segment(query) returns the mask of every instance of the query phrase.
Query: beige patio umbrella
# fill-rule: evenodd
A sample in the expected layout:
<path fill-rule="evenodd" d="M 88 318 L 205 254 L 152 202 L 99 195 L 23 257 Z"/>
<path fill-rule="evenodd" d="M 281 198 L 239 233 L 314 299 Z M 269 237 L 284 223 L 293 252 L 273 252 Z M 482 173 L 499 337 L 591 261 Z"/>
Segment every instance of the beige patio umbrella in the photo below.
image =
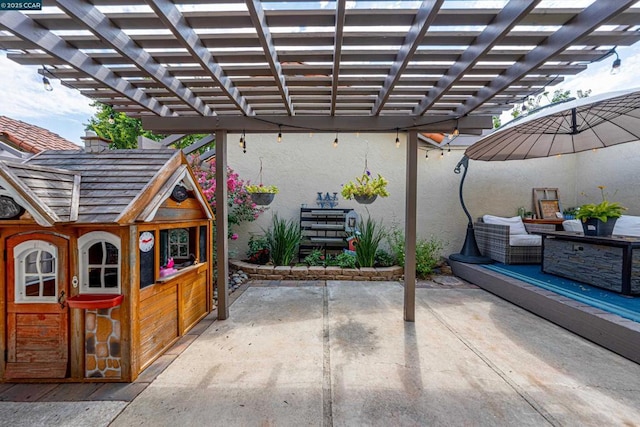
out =
<path fill-rule="evenodd" d="M 640 140 L 640 88 L 636 88 L 558 103 L 541 109 L 520 119 L 514 120 L 472 145 L 464 152 L 469 159 L 487 161 L 518 160 L 545 157 L 597 149 L 628 142 Z"/>
<path fill-rule="evenodd" d="M 468 219 L 467 233 L 461 253 L 450 255 L 450 259 L 468 263 L 487 263 L 491 260 L 481 255 L 476 243 L 472 219 L 463 201 L 463 185 L 467 170 L 469 159 L 489 161 L 519 160 L 552 156 L 562 154 L 575 153 L 640 140 L 640 88 L 636 88 L 579 99 L 574 99 L 544 107 L 528 115 L 510 122 L 467 148 L 463 157 L 456 167 L 455 172 L 460 174 L 461 166 L 465 168 L 460 185 L 459 196 L 462 207 Z"/>

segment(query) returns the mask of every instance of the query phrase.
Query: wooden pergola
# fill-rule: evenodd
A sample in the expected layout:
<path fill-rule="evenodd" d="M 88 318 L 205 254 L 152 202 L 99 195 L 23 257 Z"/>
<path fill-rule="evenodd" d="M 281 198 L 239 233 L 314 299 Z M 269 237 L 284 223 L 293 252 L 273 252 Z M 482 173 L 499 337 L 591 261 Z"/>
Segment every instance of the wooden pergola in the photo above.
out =
<path fill-rule="evenodd" d="M 144 128 L 164 134 L 205 133 L 215 135 L 218 180 L 225 180 L 227 134 L 246 132 L 406 132 L 406 213 L 405 320 L 414 321 L 417 166 L 418 133 L 423 132 L 455 132 L 475 134 L 492 127 L 492 117 L 586 69 L 588 63 L 617 57 L 616 46 L 630 46 L 639 40 L 640 8 L 633 7 L 637 0 L 562 2 L 561 8 L 543 0 L 463 1 L 455 0 L 371 1 L 179 0 L 43 0 L 43 11 L 0 11 L 0 46 L 11 60 L 27 65 L 42 65 L 42 77 L 59 79 L 63 84 L 131 116 L 142 117 Z M 228 317 L 226 207 L 222 203 L 218 208 L 217 235 L 219 318 Z M 217 186 L 217 200 L 226 200 L 226 186 Z"/>

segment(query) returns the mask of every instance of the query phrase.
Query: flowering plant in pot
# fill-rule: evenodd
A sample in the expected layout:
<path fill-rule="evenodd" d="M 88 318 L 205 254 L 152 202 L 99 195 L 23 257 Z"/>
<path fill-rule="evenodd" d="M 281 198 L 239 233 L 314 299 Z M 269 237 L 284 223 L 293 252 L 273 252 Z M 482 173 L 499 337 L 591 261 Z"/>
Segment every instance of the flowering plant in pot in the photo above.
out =
<path fill-rule="evenodd" d="M 597 204 L 591 203 L 580 206 L 577 211 L 576 218 L 582 220 L 585 235 L 610 236 L 616 221 L 622 214 L 622 212 L 627 209 L 617 202 L 611 202 L 607 200 L 604 191 L 606 186 L 598 186 L 601 192 L 602 201 Z"/>
<path fill-rule="evenodd" d="M 355 182 L 351 181 L 343 185 L 341 193 L 344 198 L 348 200 L 354 199 L 360 203 L 372 203 L 378 196 L 383 197 L 388 197 L 389 193 L 387 190 L 388 181 L 378 173 L 377 178 L 372 178 L 370 173 L 367 169 L 362 176 L 355 178 Z"/>
<path fill-rule="evenodd" d="M 270 185 L 266 186 L 262 184 L 258 185 L 247 185 L 246 188 L 247 192 L 251 195 L 252 200 L 258 205 L 266 205 L 270 204 L 273 200 L 275 195 L 280 191 L 275 185 Z"/>

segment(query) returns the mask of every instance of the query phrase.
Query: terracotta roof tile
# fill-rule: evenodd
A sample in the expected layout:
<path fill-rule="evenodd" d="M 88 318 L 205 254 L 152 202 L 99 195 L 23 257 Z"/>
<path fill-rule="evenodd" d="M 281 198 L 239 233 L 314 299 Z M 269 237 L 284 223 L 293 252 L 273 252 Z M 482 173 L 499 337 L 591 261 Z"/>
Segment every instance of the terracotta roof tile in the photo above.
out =
<path fill-rule="evenodd" d="M 26 152 L 37 153 L 47 150 L 78 150 L 82 148 L 74 143 L 65 139 L 58 135 L 43 128 L 4 116 L 0 116 L 0 136 L 4 136 L 9 144 L 13 144 L 16 148 Z"/>

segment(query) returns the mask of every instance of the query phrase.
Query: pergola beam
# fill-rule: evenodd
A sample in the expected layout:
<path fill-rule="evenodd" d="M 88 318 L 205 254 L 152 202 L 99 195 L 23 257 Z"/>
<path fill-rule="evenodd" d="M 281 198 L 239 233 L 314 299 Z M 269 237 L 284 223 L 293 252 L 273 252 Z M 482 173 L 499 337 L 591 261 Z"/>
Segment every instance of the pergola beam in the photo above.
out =
<path fill-rule="evenodd" d="M 184 154 L 189 154 L 197 150 L 210 144 L 215 141 L 215 136 L 213 135 L 207 135 L 201 139 L 184 148 L 183 151 Z"/>
<path fill-rule="evenodd" d="M 460 116 L 466 115 L 478 108 L 485 102 L 534 69 L 589 34 L 608 19 L 624 11 L 635 4 L 638 0 L 621 0 L 614 2 L 595 2 L 564 25 L 540 44 L 524 56 L 522 60 L 517 62 L 488 85 L 479 90 L 474 97 L 456 109 L 456 113 Z"/>
<path fill-rule="evenodd" d="M 331 109 L 330 114 L 334 117 L 336 110 L 337 96 L 339 80 L 341 55 L 342 55 L 343 35 L 346 13 L 346 0 L 338 0 L 336 3 L 335 30 L 335 34 L 333 58 L 332 79 L 331 102 Z"/>
<path fill-rule="evenodd" d="M 190 89 L 186 87 L 177 79 L 170 74 L 165 67 L 156 62 L 148 52 L 138 46 L 124 31 L 117 27 L 99 10 L 89 3 L 72 0 L 56 0 L 56 5 L 77 21 L 84 24 L 91 32 L 118 51 L 124 58 L 128 59 L 152 78 L 177 96 L 193 109 L 203 116 L 211 115 L 212 111 L 201 99 L 194 95 Z"/>
<path fill-rule="evenodd" d="M 378 115 L 389 98 L 391 92 L 407 67 L 416 50 L 422 41 L 424 36 L 428 29 L 435 19 L 440 8 L 445 0 L 424 0 L 419 8 L 412 26 L 406 36 L 402 46 L 398 52 L 395 60 L 385 80 L 384 84 L 372 109 L 372 115 Z"/>
<path fill-rule="evenodd" d="M 505 37 L 514 26 L 533 9 L 541 0 L 527 2 L 523 2 L 519 0 L 511 0 L 500 12 L 496 17 L 475 40 L 474 44 L 468 47 L 460 56 L 454 65 L 453 65 L 427 94 L 417 107 L 413 110 L 413 114 L 418 115 L 422 115 L 450 89 L 457 82 L 471 70 L 481 57 L 489 52 L 501 39 Z"/>
<path fill-rule="evenodd" d="M 244 114 L 249 116 L 254 114 L 253 110 L 248 104 L 246 100 L 241 94 L 219 65 L 215 61 L 209 50 L 204 45 L 195 31 L 191 28 L 182 14 L 172 2 L 168 0 L 147 0 L 148 5 L 153 9 L 160 19 L 180 42 L 185 46 L 192 56 L 210 75 L 223 91 Z"/>
<path fill-rule="evenodd" d="M 448 131 L 457 125 L 460 133 L 473 134 L 481 134 L 484 129 L 490 129 L 492 125 L 492 117 L 488 115 L 473 115 L 460 118 L 449 116 L 439 116 L 433 115 L 420 117 L 402 116 L 294 116 L 266 115 L 259 118 L 239 116 L 189 117 L 163 118 L 151 116 L 142 117 L 143 128 L 162 134 L 179 133 L 209 133 L 221 130 L 233 133 L 245 132 L 250 133 L 267 133 L 280 131 L 289 133 L 318 132 L 352 132 L 356 130 L 363 132 L 389 132 L 413 130 L 421 132 L 437 132 Z"/>
<path fill-rule="evenodd" d="M 282 68 L 274 45 L 272 36 L 266 21 L 266 17 L 260 0 L 246 0 L 246 5 L 257 33 L 258 38 L 265 54 L 265 58 L 268 63 L 286 109 L 289 115 L 295 114 Z"/>
<path fill-rule="evenodd" d="M 63 39 L 39 25 L 22 13 L 15 11 L 0 12 L 0 26 L 19 37 L 32 43 L 42 50 L 59 59 L 99 82 L 152 112 L 160 116 L 168 116 L 173 115 L 173 111 L 145 93 L 118 76 L 108 68 L 96 63 L 91 57 L 72 47 Z"/>

